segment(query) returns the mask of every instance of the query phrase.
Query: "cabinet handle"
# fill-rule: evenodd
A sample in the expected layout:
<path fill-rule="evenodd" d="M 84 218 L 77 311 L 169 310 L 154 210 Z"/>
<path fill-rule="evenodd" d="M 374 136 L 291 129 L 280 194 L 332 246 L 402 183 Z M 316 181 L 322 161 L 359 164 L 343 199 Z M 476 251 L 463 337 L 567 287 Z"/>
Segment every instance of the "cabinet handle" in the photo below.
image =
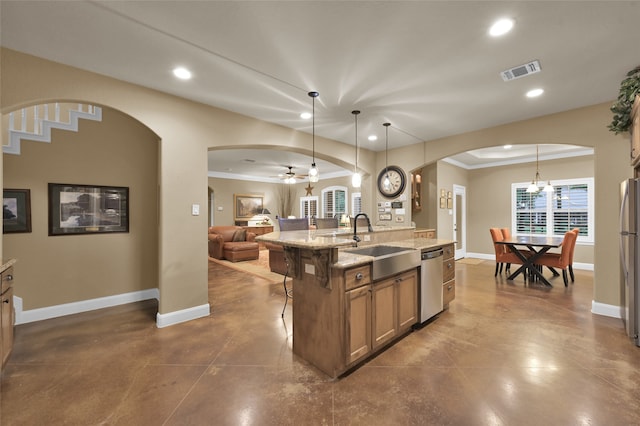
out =
<path fill-rule="evenodd" d="M 452 268 L 452 264 L 450 263 L 448 263 L 447 268 L 450 269 Z"/>
<path fill-rule="evenodd" d="M 362 276 L 364 275 L 360 272 L 356 274 L 355 277 L 356 280 L 362 280 L 364 276 Z"/>
<path fill-rule="evenodd" d="M 452 290 L 452 286 L 450 284 L 448 287 L 448 291 L 451 291 Z"/>
<path fill-rule="evenodd" d="M 5 299 L 4 301 L 3 299 L 3 303 L 7 303 L 8 304 L 9 303 L 9 299 Z"/>
<path fill-rule="evenodd" d="M 13 280 L 13 276 L 14 275 L 10 274 L 6 276 L 6 281 L 11 281 Z"/>

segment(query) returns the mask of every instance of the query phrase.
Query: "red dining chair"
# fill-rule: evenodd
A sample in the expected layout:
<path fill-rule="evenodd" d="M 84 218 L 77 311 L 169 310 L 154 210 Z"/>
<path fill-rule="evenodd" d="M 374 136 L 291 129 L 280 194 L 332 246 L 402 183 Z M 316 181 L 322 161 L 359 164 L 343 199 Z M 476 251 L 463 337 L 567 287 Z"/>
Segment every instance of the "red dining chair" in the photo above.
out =
<path fill-rule="evenodd" d="M 573 244 L 571 248 L 570 257 L 570 262 L 568 266 L 568 268 L 571 280 L 573 282 L 575 281 L 573 269 L 573 262 L 574 252 L 576 244 L 580 229 L 578 228 L 573 228 L 571 232 L 573 232 L 576 234 L 576 238 L 573 242 Z"/>
<path fill-rule="evenodd" d="M 502 236 L 503 236 L 503 240 L 509 240 L 511 239 L 511 235 L 510 230 L 509 228 L 501 228 Z M 507 262 L 505 270 L 508 272 L 510 269 L 511 264 Z M 509 251 L 508 247 L 505 246 L 505 251 Z"/>
<path fill-rule="evenodd" d="M 490 232 L 494 246 L 495 253 L 496 259 L 496 267 L 495 271 L 494 276 L 497 276 L 498 272 L 502 273 L 502 268 L 504 263 L 511 264 L 511 263 L 522 264 L 522 262 L 514 253 L 510 252 L 508 247 L 503 244 L 496 243 L 504 240 L 504 238 L 501 229 L 497 228 L 490 228 Z"/>
<path fill-rule="evenodd" d="M 560 253 L 546 253 L 540 256 L 535 262 L 538 265 L 562 269 L 563 280 L 566 288 L 568 285 L 567 271 L 572 261 L 571 258 L 577 237 L 577 233 L 571 231 L 567 231 L 564 237 Z"/>

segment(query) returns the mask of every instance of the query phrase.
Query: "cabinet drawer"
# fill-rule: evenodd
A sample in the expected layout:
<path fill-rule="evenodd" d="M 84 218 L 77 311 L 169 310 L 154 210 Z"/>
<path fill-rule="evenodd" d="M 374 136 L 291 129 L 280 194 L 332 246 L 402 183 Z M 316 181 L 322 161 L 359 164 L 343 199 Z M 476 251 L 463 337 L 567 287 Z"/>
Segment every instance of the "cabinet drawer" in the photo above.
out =
<path fill-rule="evenodd" d="M 444 260 L 443 263 L 443 282 L 446 282 L 452 280 L 455 276 L 455 261 L 454 259 L 450 259 L 448 260 Z"/>
<path fill-rule="evenodd" d="M 349 290 L 355 288 L 371 283 L 371 279 L 370 266 L 366 265 L 367 266 L 358 267 L 350 269 L 345 272 L 345 290 Z"/>
<path fill-rule="evenodd" d="M 8 268 L 1 274 L 2 276 L 2 281 L 0 294 L 2 294 L 6 292 L 13 284 L 13 268 L 12 266 Z"/>
<path fill-rule="evenodd" d="M 454 252 L 455 252 L 453 244 L 451 244 L 443 246 L 443 257 L 445 260 L 450 259 L 454 257 Z"/>
<path fill-rule="evenodd" d="M 455 299 L 455 280 L 453 280 L 443 284 L 443 303 L 445 306 Z"/>

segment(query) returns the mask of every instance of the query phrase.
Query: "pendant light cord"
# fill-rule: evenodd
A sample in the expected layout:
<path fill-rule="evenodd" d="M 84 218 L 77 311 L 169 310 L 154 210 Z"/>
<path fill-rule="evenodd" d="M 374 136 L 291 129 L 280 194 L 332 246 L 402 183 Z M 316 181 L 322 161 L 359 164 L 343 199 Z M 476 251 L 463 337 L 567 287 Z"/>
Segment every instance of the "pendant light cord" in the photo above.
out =
<path fill-rule="evenodd" d="M 357 173 L 358 157 L 358 121 L 357 117 L 360 112 L 359 110 L 355 110 L 351 112 L 353 113 L 355 117 L 355 166 L 354 173 Z"/>
<path fill-rule="evenodd" d="M 318 92 L 309 92 L 309 96 L 313 97 L 312 98 L 312 150 L 313 164 L 315 167 L 315 98 L 319 95 Z"/>
<path fill-rule="evenodd" d="M 385 171 L 387 174 L 388 176 L 388 129 L 391 124 L 389 123 L 384 123 L 383 126 L 385 126 L 386 137 L 385 152 Z"/>

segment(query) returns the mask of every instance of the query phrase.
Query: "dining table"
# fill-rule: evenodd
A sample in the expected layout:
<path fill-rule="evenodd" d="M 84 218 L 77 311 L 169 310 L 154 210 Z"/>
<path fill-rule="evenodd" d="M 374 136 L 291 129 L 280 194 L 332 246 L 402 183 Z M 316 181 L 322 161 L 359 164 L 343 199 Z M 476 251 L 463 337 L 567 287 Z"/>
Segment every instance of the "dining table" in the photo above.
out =
<path fill-rule="evenodd" d="M 507 278 L 509 281 L 515 279 L 519 274 L 523 273 L 526 281 L 527 276 L 538 279 L 546 286 L 552 286 L 542 273 L 542 269 L 536 265 L 536 260 L 551 249 L 561 247 L 564 237 L 532 236 L 514 236 L 510 238 L 500 241 L 496 241 L 496 244 L 503 244 L 522 261 L 522 265 Z M 525 254 L 521 250 L 524 246 L 529 250 L 526 256 Z M 553 268 L 549 268 L 555 276 L 560 275 Z"/>

